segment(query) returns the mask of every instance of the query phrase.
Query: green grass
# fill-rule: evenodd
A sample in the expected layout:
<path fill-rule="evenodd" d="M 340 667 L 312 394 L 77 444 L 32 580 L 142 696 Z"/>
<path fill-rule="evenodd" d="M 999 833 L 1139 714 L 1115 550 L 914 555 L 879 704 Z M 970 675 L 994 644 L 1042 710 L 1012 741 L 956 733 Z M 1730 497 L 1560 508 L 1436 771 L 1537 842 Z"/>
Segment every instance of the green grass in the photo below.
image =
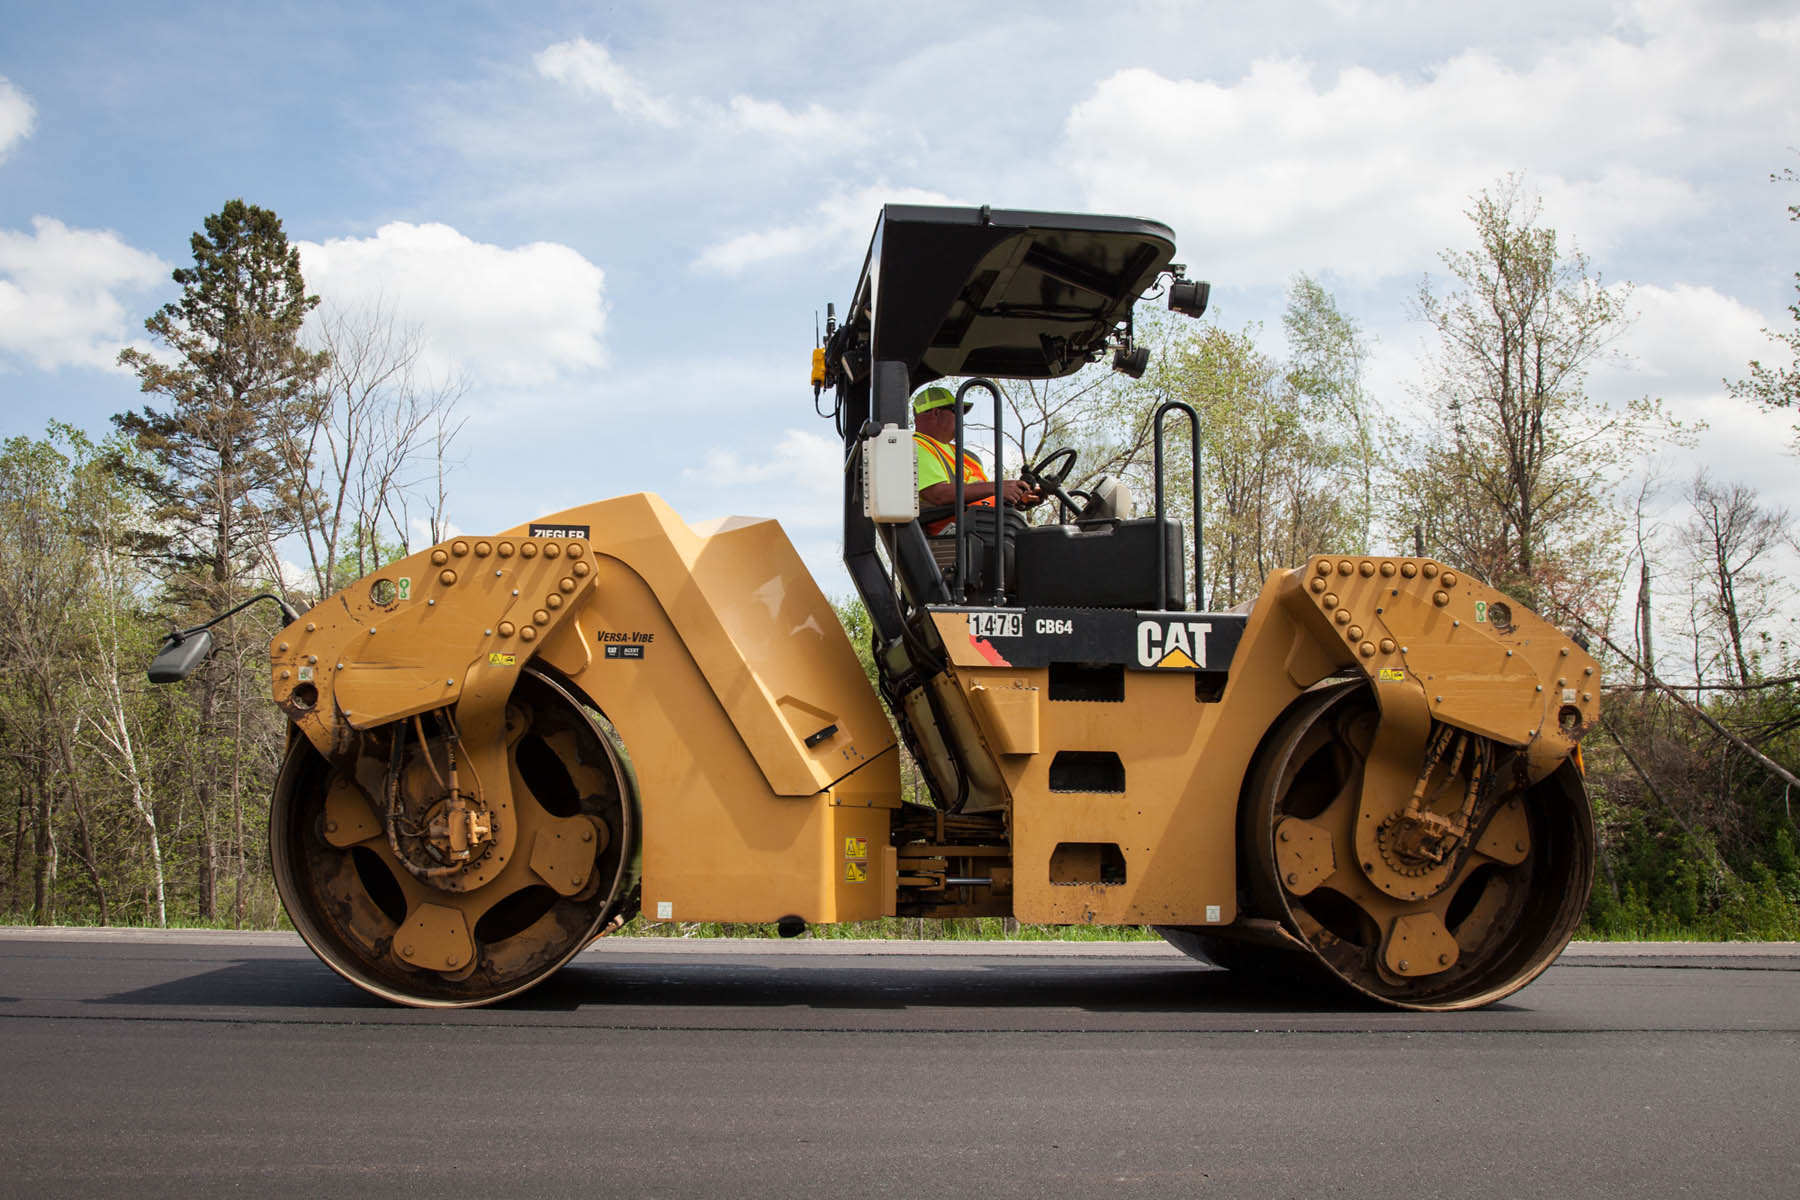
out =
<path fill-rule="evenodd" d="M 1018 923 L 999 918 L 949 919 L 885 918 L 871 921 L 809 926 L 803 937 L 814 940 L 847 940 L 1083 942 L 1157 942 L 1162 939 L 1148 926 L 1061 926 Z M 1753 930 L 1733 925 L 1728 918 L 1688 923 L 1642 909 L 1631 913 L 1612 912 L 1604 922 L 1584 921 L 1573 940 L 1585 942 L 1729 942 L 1800 941 L 1800 927 L 1781 919 L 1753 921 Z M 684 939 L 739 938 L 781 940 L 774 923 L 652 922 L 639 916 L 611 936 Z M 172 930 L 230 931 L 237 928 L 231 921 L 175 917 L 165 927 Z M 0 914 L 0 927 L 34 927 L 27 914 Z M 244 926 L 247 932 L 292 931 L 292 925 L 284 919 L 276 925 Z M 99 928 L 95 921 L 59 921 L 54 928 Z M 112 927 L 117 928 L 157 928 L 140 922 Z"/>
<path fill-rule="evenodd" d="M 292 931 L 293 926 L 282 912 L 276 921 L 263 923 L 247 922 L 240 927 L 230 918 L 205 919 L 177 914 L 171 915 L 166 925 L 159 928 L 183 930 L 269 932 Z M 28 912 L 0 913 L 0 927 L 36 927 Z M 64 928 L 102 928 L 96 919 L 58 919 L 47 927 Z M 124 922 L 116 921 L 105 928 L 155 929 L 160 926 L 148 921 L 133 920 Z"/>
<path fill-rule="evenodd" d="M 1715 942 L 1800 941 L 1800 908 L 1767 873 L 1753 870 L 1746 886 L 1734 887 L 1713 910 L 1678 915 L 1649 903 L 1630 885 L 1617 901 L 1600 889 L 1575 937 L 1578 941 Z M 804 936 L 816 940 L 1156 942 L 1160 936 L 1147 926 L 1065 926 L 1030 924 L 1002 918 L 925 919 L 883 918 L 878 920 L 809 926 Z M 657 922 L 638 916 L 617 931 L 617 936 L 686 938 L 780 938 L 774 923 Z M 239 927 L 228 917 L 209 920 L 172 913 L 166 929 L 228 931 Z M 292 931 L 285 914 L 276 909 L 273 920 L 249 921 L 241 928 L 252 931 Z M 29 911 L 0 912 L 0 927 L 32 927 Z M 60 928 L 93 928 L 99 925 L 89 913 L 54 922 Z M 115 922 L 114 927 L 156 928 L 146 921 Z"/>
<path fill-rule="evenodd" d="M 1139 926 L 1062 926 L 1027 924 L 1000 918 L 939 919 L 883 918 L 878 920 L 809 926 L 804 936 L 816 940 L 1014 941 L 1120 942 L 1161 940 L 1153 930 Z M 780 938 L 775 923 L 657 922 L 638 916 L 617 931 L 616 936 L 687 938 Z M 237 928 L 230 919 L 205 920 L 172 915 L 166 929 L 228 931 Z M 32 927 L 28 913 L 0 913 L 0 926 Z M 283 915 L 277 923 L 242 927 L 250 931 L 292 931 L 292 925 Z M 97 921 L 76 919 L 54 922 L 57 928 L 96 928 Z M 157 928 L 143 921 L 113 926 L 131 928 Z"/>
<path fill-rule="evenodd" d="M 1800 941 L 1800 903 L 1795 897 L 1794 871 L 1778 873 L 1762 862 L 1752 862 L 1744 872 L 1704 875 L 1691 860 L 1668 872 L 1653 898 L 1635 881 L 1627 881 L 1616 896 L 1604 885 L 1596 888 L 1578 937 L 1604 941 Z"/>

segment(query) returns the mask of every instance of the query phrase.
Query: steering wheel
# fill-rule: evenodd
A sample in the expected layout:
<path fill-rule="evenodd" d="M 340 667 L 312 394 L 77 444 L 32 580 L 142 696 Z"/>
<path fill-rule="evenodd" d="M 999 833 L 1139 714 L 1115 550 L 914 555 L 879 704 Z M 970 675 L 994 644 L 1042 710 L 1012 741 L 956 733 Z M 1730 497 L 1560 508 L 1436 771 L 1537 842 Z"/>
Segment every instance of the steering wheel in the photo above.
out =
<path fill-rule="evenodd" d="M 1064 447 L 1048 453 L 1035 464 L 1027 465 L 1021 468 L 1021 477 L 1040 490 L 1056 494 L 1062 494 L 1062 485 L 1074 469 L 1077 451 L 1072 447 Z"/>
<path fill-rule="evenodd" d="M 1042 493 L 1054 495 L 1073 513 L 1079 513 L 1084 506 L 1062 486 L 1073 471 L 1077 453 L 1074 447 L 1064 447 L 1049 452 L 1036 463 L 1021 468 L 1020 477 Z"/>

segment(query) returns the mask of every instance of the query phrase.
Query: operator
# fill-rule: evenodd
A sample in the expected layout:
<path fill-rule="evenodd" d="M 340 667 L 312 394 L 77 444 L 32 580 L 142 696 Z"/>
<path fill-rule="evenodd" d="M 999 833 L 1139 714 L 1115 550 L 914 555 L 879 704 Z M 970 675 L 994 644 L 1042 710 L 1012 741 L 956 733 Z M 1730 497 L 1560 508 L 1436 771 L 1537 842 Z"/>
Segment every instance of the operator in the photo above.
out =
<path fill-rule="evenodd" d="M 921 389 L 913 398 L 915 448 L 917 456 L 920 509 L 955 504 L 955 484 L 951 466 L 955 459 L 955 393 L 945 386 L 933 385 Z M 993 507 L 995 484 L 989 480 L 975 456 L 965 452 L 961 463 L 966 507 Z M 1002 487 L 1008 508 L 1029 508 L 1040 502 L 1041 493 L 1021 479 L 1003 480 Z M 938 535 L 954 523 L 954 514 L 926 525 L 927 535 Z M 964 414 L 972 408 L 972 402 L 963 401 Z"/>

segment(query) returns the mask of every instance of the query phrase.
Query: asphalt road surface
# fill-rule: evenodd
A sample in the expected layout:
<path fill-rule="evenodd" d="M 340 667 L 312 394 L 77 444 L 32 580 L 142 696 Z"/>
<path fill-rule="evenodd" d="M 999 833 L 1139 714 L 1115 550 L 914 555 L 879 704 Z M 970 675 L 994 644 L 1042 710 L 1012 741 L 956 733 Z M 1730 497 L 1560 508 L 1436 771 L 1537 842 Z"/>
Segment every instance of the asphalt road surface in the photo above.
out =
<path fill-rule="evenodd" d="M 1022 1196 L 1785 1197 L 1800 1195 L 1800 950 L 1793 946 L 1577 946 L 1532 987 L 1482 1012 L 1428 1016 L 1343 1008 L 1194 964 L 1156 945 L 689 942 L 655 939 L 604 942 L 528 997 L 496 1008 L 447 1013 L 392 1008 L 341 982 L 291 936 L 0 930 L 0 1195 L 276 1194 L 981 1198 Z"/>

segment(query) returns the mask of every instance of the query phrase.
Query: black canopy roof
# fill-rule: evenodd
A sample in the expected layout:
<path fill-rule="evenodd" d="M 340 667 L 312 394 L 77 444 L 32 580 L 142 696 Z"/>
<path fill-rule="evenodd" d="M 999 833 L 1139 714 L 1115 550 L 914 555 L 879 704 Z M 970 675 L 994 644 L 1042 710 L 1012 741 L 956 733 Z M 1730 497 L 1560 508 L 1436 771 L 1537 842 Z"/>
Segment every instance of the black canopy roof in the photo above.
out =
<path fill-rule="evenodd" d="M 847 331 L 868 348 L 868 360 L 905 362 L 914 387 L 944 376 L 982 375 L 1012 378 L 1049 378 L 1071 373 L 1100 351 L 1141 293 L 1165 270 L 1174 251 L 1173 231 L 1159 222 L 1134 218 L 989 209 L 888 205 L 881 211 L 846 322 Z"/>

